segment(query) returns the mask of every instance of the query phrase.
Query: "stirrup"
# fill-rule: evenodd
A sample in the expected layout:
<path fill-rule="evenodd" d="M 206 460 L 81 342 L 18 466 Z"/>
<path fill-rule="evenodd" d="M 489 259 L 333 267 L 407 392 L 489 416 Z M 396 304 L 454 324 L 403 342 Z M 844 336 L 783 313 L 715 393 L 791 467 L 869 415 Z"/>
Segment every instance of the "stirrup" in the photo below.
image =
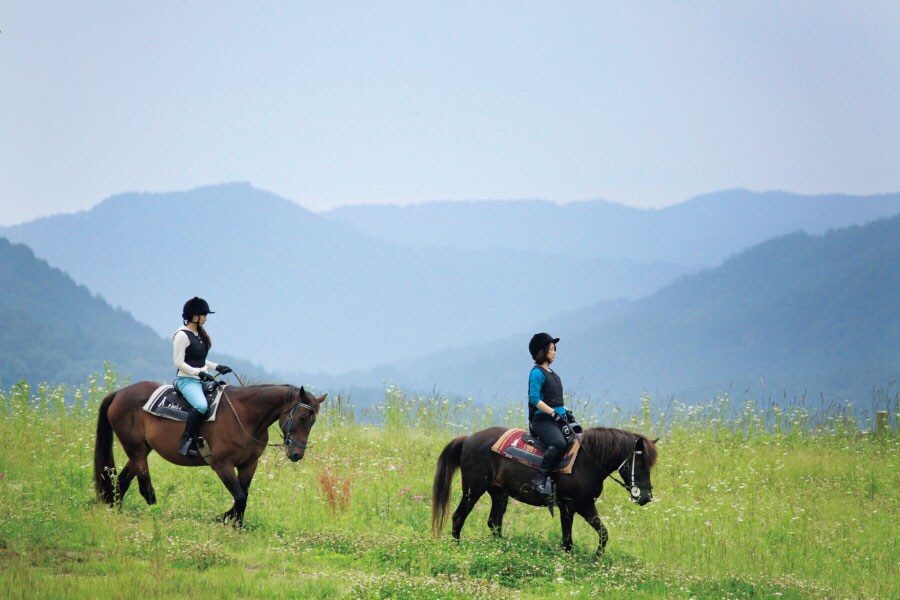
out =
<path fill-rule="evenodd" d="M 182 441 L 179 448 L 178 453 L 183 456 L 197 456 L 198 452 L 196 446 L 196 441 L 194 437 L 192 437 Z"/>
<path fill-rule="evenodd" d="M 538 485 L 538 478 L 535 478 L 532 482 L 532 487 L 541 494 L 545 496 L 550 496 L 552 492 L 552 481 L 551 477 L 547 476 L 541 485 Z"/>

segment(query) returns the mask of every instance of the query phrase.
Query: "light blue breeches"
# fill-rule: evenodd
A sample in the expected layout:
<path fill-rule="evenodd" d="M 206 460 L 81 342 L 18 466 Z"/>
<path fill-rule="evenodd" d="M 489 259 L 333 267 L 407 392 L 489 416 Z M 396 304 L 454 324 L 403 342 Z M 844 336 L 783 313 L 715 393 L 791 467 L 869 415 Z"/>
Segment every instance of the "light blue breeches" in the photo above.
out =
<path fill-rule="evenodd" d="M 200 380 L 195 378 L 190 377 L 178 376 L 176 379 L 176 386 L 191 406 L 204 415 L 208 408 L 208 404 L 203 392 L 202 386 Z"/>

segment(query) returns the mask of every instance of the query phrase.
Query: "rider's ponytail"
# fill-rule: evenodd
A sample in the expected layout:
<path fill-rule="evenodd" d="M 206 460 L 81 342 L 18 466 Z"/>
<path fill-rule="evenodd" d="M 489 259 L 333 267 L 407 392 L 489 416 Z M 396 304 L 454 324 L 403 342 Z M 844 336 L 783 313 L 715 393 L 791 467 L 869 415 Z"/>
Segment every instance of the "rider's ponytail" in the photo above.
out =
<path fill-rule="evenodd" d="M 198 334 L 201 339 L 206 346 L 207 350 L 211 348 L 211 340 L 208 334 L 204 328 L 198 324 Z"/>

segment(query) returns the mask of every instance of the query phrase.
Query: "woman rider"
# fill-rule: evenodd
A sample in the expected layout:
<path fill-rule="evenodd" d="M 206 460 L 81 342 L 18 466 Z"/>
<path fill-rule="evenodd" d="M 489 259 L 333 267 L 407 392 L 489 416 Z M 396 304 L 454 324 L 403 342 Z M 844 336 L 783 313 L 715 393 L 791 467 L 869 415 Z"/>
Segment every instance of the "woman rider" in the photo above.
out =
<path fill-rule="evenodd" d="M 567 423 L 570 415 L 564 405 L 562 384 L 559 375 L 550 369 L 550 365 L 555 361 L 557 339 L 546 333 L 542 332 L 534 335 L 529 342 L 529 351 L 535 362 L 529 376 L 529 423 L 531 431 L 546 447 L 538 475 L 532 482 L 533 487 L 545 495 L 549 495 L 553 487 L 549 475 L 563 456 L 568 445 L 567 441 L 561 430 Z"/>
<path fill-rule="evenodd" d="M 193 449 L 199 425 L 206 413 L 208 406 L 200 380 L 212 379 L 206 369 L 213 369 L 222 375 L 231 372 L 232 368 L 206 360 L 211 344 L 211 340 L 204 327 L 208 314 L 214 314 L 205 300 L 198 297 L 193 297 L 185 303 L 182 314 L 183 324 L 173 335 L 174 364 L 178 370 L 175 385 L 192 407 L 188 415 L 183 436 L 179 445 L 179 454 L 186 456 L 197 451 Z"/>

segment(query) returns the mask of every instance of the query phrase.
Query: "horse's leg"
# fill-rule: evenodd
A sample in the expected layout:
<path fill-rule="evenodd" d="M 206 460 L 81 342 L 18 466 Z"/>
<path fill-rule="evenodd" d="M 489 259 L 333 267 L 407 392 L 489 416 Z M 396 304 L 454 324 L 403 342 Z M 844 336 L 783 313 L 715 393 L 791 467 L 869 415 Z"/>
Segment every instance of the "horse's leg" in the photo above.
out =
<path fill-rule="evenodd" d="M 472 486 L 467 486 L 464 478 L 463 483 L 463 494 L 459 504 L 452 518 L 452 535 L 458 542 L 461 531 L 466 519 L 478 500 L 486 490 L 484 484 L 480 484 L 478 487 Z"/>
<path fill-rule="evenodd" d="M 258 459 L 254 459 L 253 461 L 240 466 L 237 470 L 239 482 L 245 494 L 249 494 L 249 488 L 258 465 Z"/>
<path fill-rule="evenodd" d="M 147 458 L 152 449 L 149 444 L 145 444 L 145 451 L 138 462 L 133 458 L 131 460 L 135 462 L 136 474 L 138 479 L 139 491 L 144 498 L 148 505 L 152 505 L 156 504 L 156 500 L 155 491 L 152 485 Z"/>
<path fill-rule="evenodd" d="M 598 532 L 599 538 L 599 543 L 596 555 L 598 557 L 602 555 L 608 540 L 608 532 L 606 528 L 602 523 L 595 506 L 592 501 L 579 508 L 578 513 Z"/>
<path fill-rule="evenodd" d="M 116 477 L 116 486 L 114 496 L 116 506 L 121 507 L 125 495 L 136 473 L 132 460 L 128 460 Z"/>
<path fill-rule="evenodd" d="M 488 489 L 492 502 L 491 510 L 488 521 L 488 526 L 495 537 L 502 538 L 502 522 L 507 507 L 509 495 L 501 488 L 497 487 L 492 487 Z"/>
<path fill-rule="evenodd" d="M 249 488 L 255 473 L 258 463 L 258 459 L 254 459 L 252 462 L 242 465 L 237 468 L 238 481 L 244 494 L 244 502 L 242 506 L 238 508 L 237 501 L 233 510 L 235 511 L 240 510 L 239 514 L 236 513 L 234 516 L 237 522 L 242 526 L 244 513 L 249 495 Z"/>
<path fill-rule="evenodd" d="M 572 537 L 572 532 L 573 520 L 575 512 L 573 502 L 560 500 L 557 503 L 560 509 L 560 515 L 562 534 L 563 547 L 566 552 L 571 552 L 573 544 Z"/>
<path fill-rule="evenodd" d="M 234 519 L 238 526 L 243 526 L 243 516 L 246 505 L 247 495 L 238 479 L 236 475 L 234 466 L 230 464 L 220 463 L 215 463 L 211 466 L 230 493 L 232 494 L 234 501 L 232 508 L 222 515 L 221 518 L 223 523 L 228 522 L 229 519 Z"/>
<path fill-rule="evenodd" d="M 150 448 L 144 440 L 125 439 L 120 441 L 128 459 L 116 482 L 116 503 L 121 506 L 132 480 L 137 476 L 141 494 L 149 505 L 156 503 L 156 495 L 150 482 L 150 472 L 147 465 L 147 458 Z"/>

